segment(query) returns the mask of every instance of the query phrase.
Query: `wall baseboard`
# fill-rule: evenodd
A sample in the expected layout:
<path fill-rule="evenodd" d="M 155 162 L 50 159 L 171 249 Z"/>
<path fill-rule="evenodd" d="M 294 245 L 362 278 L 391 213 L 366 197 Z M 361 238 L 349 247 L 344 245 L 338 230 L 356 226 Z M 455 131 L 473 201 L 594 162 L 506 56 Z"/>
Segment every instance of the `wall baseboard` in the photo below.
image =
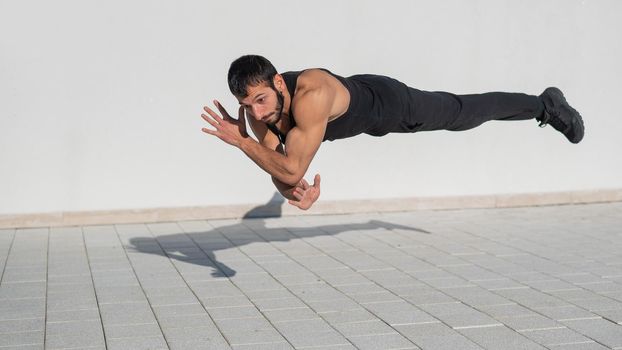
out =
<path fill-rule="evenodd" d="M 164 208 L 117 210 L 83 211 L 24 214 L 0 214 L 0 228 L 23 228 L 113 224 L 144 223 L 196 220 L 286 216 L 340 214 L 429 210 L 492 208 L 598 203 L 615 202 L 622 201 L 622 189 L 602 189 L 600 190 L 513 194 L 431 197 L 399 198 L 328 201 L 319 201 L 311 210 L 303 211 L 280 201 L 272 201 L 262 205 L 229 205 L 194 207 Z"/>

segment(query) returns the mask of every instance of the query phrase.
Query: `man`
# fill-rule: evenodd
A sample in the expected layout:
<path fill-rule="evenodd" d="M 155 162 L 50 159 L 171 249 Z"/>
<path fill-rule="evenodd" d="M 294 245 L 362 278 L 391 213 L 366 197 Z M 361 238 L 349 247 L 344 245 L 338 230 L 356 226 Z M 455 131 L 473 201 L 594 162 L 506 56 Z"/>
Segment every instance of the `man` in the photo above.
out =
<path fill-rule="evenodd" d="M 228 75 L 229 88 L 240 104 L 237 119 L 232 118 L 218 101 L 213 101 L 220 114 L 205 106 L 202 116 L 214 129 L 203 127 L 203 131 L 239 148 L 262 169 L 272 176 L 273 183 L 282 195 L 289 199 L 289 203 L 304 210 L 310 208 L 320 195 L 320 175 L 315 175 L 313 186 L 303 178 L 322 141 L 345 138 L 364 133 L 375 136 L 381 136 L 393 132 L 399 133 L 438 130 L 460 131 L 470 129 L 490 120 L 520 120 L 535 119 L 543 126 L 550 124 L 572 143 L 580 143 L 584 133 L 583 121 L 578 112 L 568 105 L 560 89 L 548 88 L 539 96 L 516 93 L 495 92 L 470 95 L 456 95 L 445 92 L 430 92 L 414 89 L 392 78 L 376 75 L 357 75 L 344 78 L 323 69 L 315 69 L 279 74 L 266 58 L 255 55 L 245 55 L 231 63 Z M 257 140 L 250 137 L 246 129 L 246 115 Z"/>

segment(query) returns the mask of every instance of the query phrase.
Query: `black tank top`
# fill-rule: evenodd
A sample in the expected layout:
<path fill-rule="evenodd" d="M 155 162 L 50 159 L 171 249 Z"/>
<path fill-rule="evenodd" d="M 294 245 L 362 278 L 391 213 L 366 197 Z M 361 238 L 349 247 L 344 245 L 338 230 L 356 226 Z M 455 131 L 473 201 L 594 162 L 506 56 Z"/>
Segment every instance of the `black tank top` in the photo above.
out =
<path fill-rule="evenodd" d="M 363 133 L 375 136 L 381 136 L 391 132 L 413 132 L 420 127 L 420 123 L 405 125 L 403 117 L 410 114 L 410 107 L 407 100 L 408 86 L 394 79 L 384 76 L 367 74 L 361 75 L 356 75 L 345 78 L 335 74 L 325 69 L 321 69 L 340 81 L 348 89 L 350 96 L 350 101 L 347 111 L 335 120 L 328 122 L 323 141 L 331 141 L 351 137 Z M 282 74 L 289 93 L 293 100 L 298 77 L 303 71 L 295 71 L 293 72 L 286 72 Z M 273 126 L 269 125 L 269 129 L 273 131 L 284 144 L 285 135 Z M 290 102 L 290 109 L 289 114 L 292 127 L 296 125 Z"/>

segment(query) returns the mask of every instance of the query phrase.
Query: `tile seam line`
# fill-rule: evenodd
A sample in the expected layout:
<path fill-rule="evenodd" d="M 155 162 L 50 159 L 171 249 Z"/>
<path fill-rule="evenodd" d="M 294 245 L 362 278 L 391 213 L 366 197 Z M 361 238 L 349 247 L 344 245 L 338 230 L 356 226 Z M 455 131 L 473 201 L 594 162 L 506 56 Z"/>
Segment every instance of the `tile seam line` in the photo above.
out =
<path fill-rule="evenodd" d="M 7 267 L 9 259 L 9 257 L 13 249 L 17 234 L 18 229 L 12 229 L 12 233 L 13 233 L 11 240 L 11 242 L 7 250 L 7 254 L 4 263 L 2 271 L 2 274 L 0 274 L 0 285 L 2 285 L 2 284 Z"/>
<path fill-rule="evenodd" d="M 48 310 L 48 303 L 49 287 L 48 289 L 49 275 L 50 245 L 51 233 L 52 231 L 50 227 L 48 227 L 47 230 L 46 254 L 46 265 L 45 288 L 45 303 L 44 326 L 44 341 L 43 339 L 44 348 L 48 338 L 47 321 L 48 314 L 47 308 Z M 103 331 L 103 324 L 102 326 L 102 333 Z"/>
<path fill-rule="evenodd" d="M 80 231 L 82 239 L 83 249 L 87 262 L 89 268 L 89 272 L 91 283 L 92 288 L 95 296 L 95 302 L 97 307 L 100 325 L 104 342 L 104 348 L 107 349 L 108 345 L 104 325 L 103 319 L 101 314 L 101 310 L 99 302 L 99 298 L 97 294 L 97 290 L 95 286 L 95 280 L 93 275 L 93 271 L 91 266 L 91 262 L 85 236 L 84 227 L 80 225 Z"/>

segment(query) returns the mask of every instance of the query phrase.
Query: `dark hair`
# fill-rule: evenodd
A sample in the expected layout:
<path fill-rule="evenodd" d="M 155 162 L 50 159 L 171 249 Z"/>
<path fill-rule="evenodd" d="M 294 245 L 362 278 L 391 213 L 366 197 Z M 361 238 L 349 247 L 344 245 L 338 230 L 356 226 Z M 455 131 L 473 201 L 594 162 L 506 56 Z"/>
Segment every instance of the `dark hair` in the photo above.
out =
<path fill-rule="evenodd" d="M 247 97 L 247 86 L 256 86 L 267 81 L 274 90 L 273 78 L 278 73 L 270 61 L 263 57 L 258 55 L 245 55 L 232 62 L 228 72 L 228 82 L 230 90 L 233 95 L 240 97 Z"/>

